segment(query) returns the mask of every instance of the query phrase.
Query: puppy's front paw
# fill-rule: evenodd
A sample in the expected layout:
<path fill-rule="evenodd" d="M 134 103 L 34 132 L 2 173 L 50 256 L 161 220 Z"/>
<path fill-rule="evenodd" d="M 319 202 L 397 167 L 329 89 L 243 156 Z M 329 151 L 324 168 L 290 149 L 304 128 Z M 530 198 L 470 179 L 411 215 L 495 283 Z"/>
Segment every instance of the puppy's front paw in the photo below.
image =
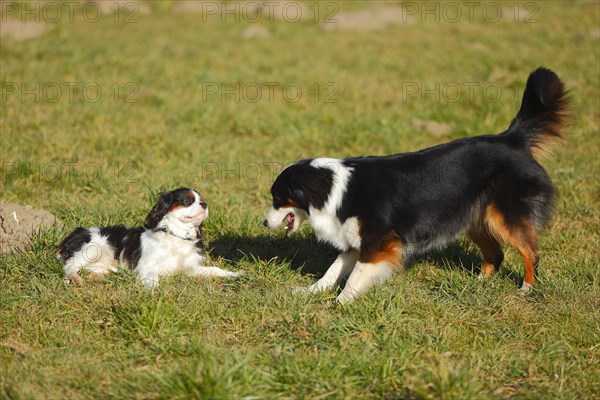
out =
<path fill-rule="evenodd" d="M 233 278 L 237 278 L 245 275 L 245 271 L 231 271 L 216 267 L 210 266 L 212 267 L 198 267 L 191 275 L 209 276 L 216 277 Z"/>
<path fill-rule="evenodd" d="M 238 278 L 246 275 L 246 272 L 244 271 L 239 271 L 233 272 L 235 271 L 230 271 L 230 273 L 229 277 L 232 278 Z"/>
<path fill-rule="evenodd" d="M 242 271 L 235 272 L 212 266 L 195 266 L 188 270 L 187 274 L 191 276 L 208 277 L 233 278 L 236 278 L 241 276 L 245 273 Z"/>
<path fill-rule="evenodd" d="M 83 280 L 78 274 L 74 273 L 65 277 L 64 281 L 68 284 L 71 283 L 76 286 L 83 286 Z"/>
<path fill-rule="evenodd" d="M 95 273 L 90 273 L 89 276 L 89 280 L 94 282 L 98 282 L 103 280 L 104 279 L 104 275 L 103 274 Z"/>

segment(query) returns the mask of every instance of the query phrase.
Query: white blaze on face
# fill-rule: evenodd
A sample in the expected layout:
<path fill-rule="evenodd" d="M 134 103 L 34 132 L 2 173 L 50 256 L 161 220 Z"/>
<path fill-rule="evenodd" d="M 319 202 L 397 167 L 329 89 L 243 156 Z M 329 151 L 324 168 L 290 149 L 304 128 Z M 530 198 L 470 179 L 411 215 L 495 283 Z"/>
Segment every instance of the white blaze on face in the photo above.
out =
<path fill-rule="evenodd" d="M 183 222 L 193 222 L 200 223 L 204 221 L 208 216 L 208 208 L 204 209 L 201 205 L 202 201 L 199 194 L 193 190 L 193 203 L 187 206 L 178 207 L 169 213 L 177 219 Z"/>
<path fill-rule="evenodd" d="M 265 224 L 268 228 L 272 229 L 276 228 L 281 224 L 288 213 L 291 212 L 291 208 L 283 208 L 275 209 L 272 205 L 266 214 L 265 219 L 266 223 Z"/>

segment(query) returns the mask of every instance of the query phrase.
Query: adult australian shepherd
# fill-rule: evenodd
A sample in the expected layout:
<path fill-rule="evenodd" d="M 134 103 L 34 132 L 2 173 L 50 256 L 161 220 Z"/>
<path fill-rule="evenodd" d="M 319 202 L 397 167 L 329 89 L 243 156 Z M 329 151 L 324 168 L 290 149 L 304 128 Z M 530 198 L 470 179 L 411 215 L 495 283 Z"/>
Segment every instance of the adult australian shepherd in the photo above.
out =
<path fill-rule="evenodd" d="M 292 234 L 307 219 L 319 239 L 335 246 L 341 253 L 321 279 L 303 290 L 311 292 L 333 289 L 340 280 L 347 278 L 346 285 L 337 298 L 338 303 L 349 303 L 374 285 L 384 283 L 395 271 L 402 270 L 408 257 L 432 248 L 442 246 L 464 231 L 481 250 L 483 261 L 480 277 L 486 277 L 498 271 L 503 258 L 502 243 L 517 249 L 523 260 L 525 272 L 520 292 L 527 292 L 532 288 L 538 260 L 537 244 L 540 233 L 550 220 L 557 191 L 548 175 L 536 159 L 554 140 L 560 138 L 568 101 L 564 85 L 555 73 L 545 68 L 539 68 L 528 77 L 520 109 L 506 131 L 499 134 L 465 138 L 418 151 L 382 157 L 363 157 L 340 159 L 318 158 L 299 161 L 285 168 L 271 185 L 272 205 L 265 218 L 264 225 L 273 229 L 285 222 L 286 234 Z"/>

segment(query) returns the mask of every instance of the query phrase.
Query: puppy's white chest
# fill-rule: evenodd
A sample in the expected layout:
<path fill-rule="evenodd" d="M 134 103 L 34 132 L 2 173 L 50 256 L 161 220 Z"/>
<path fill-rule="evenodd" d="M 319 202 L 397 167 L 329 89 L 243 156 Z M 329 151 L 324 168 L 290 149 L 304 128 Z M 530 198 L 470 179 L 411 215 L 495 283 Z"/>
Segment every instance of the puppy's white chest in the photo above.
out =
<path fill-rule="evenodd" d="M 142 236 L 142 242 L 144 250 L 142 256 L 144 262 L 149 261 L 161 270 L 173 272 L 188 266 L 201 264 L 204 260 L 204 256 L 199 253 L 199 249 L 195 245 L 195 241 L 183 240 L 167 233 L 163 232 L 157 232 Z"/>
<path fill-rule="evenodd" d="M 167 248 L 171 256 L 176 257 L 187 257 L 199 255 L 199 249 L 195 245 L 195 241 L 189 240 L 185 240 L 166 234 L 161 239 L 162 244 Z"/>

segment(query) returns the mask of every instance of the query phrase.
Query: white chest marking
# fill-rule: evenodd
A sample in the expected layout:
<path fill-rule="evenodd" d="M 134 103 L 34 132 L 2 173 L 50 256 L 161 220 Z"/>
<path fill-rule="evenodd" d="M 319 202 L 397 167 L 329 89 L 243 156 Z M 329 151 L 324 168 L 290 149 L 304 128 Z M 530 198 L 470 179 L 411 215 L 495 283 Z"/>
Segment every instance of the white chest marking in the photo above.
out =
<path fill-rule="evenodd" d="M 351 249 L 359 249 L 361 244 L 359 220 L 354 216 L 341 223 L 337 216 L 337 211 L 341 207 L 344 196 L 347 190 L 348 184 L 352 174 L 352 169 L 345 166 L 341 160 L 328 158 L 316 158 L 310 164 L 315 167 L 330 169 L 333 173 L 333 183 L 327 200 L 323 208 L 318 210 L 313 207 L 309 208 L 310 214 L 308 219 L 316 234 L 319 239 L 330 243 L 342 251 L 347 251 Z"/>
<path fill-rule="evenodd" d="M 349 218 L 342 224 L 336 216 L 331 216 L 315 210 L 311 210 L 309 221 L 315 232 L 319 240 L 325 241 L 333 245 L 341 251 L 347 251 L 351 249 L 360 249 L 361 243 L 359 220 L 355 217 Z"/>

